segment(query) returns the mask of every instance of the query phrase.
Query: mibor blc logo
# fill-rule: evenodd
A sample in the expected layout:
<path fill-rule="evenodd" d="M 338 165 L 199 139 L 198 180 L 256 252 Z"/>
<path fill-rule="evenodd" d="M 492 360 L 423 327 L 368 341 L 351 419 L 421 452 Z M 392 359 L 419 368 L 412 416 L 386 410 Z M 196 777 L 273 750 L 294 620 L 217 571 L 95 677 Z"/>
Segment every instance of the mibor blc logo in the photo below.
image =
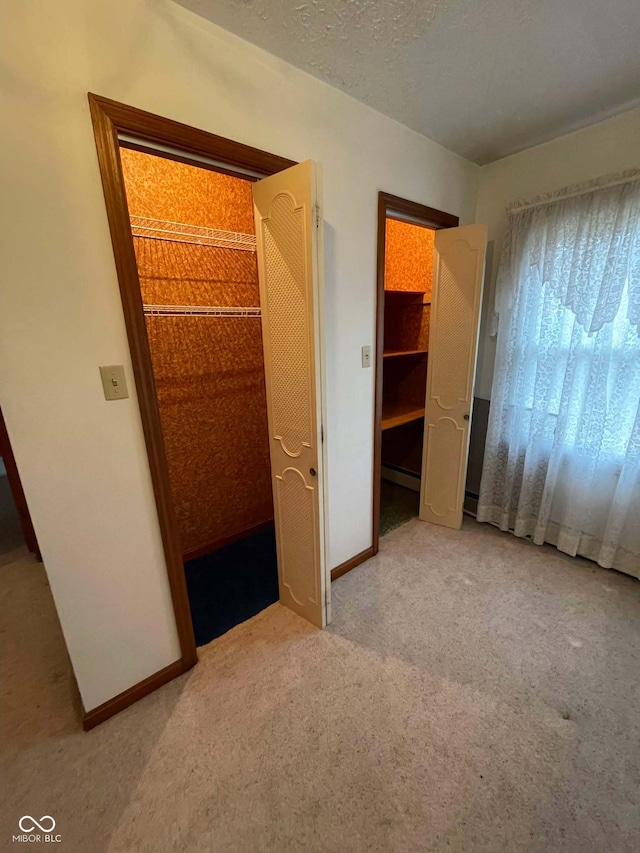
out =
<path fill-rule="evenodd" d="M 51 815 L 45 815 L 37 819 L 29 815 L 24 815 L 19 820 L 18 825 L 22 833 L 11 837 L 14 842 L 33 843 L 57 843 L 62 841 L 60 834 L 53 834 L 56 826 L 56 821 Z"/>

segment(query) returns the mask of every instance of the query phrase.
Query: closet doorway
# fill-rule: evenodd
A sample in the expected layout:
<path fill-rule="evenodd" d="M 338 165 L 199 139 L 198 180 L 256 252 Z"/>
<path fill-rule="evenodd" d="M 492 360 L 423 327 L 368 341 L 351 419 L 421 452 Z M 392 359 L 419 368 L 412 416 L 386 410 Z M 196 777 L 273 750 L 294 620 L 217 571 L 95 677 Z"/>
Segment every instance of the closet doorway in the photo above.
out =
<path fill-rule="evenodd" d="M 200 165 L 191 165 L 121 141 L 120 152 L 175 515 L 179 531 L 196 645 L 204 645 L 279 599 L 259 289 L 251 181 Z"/>
<path fill-rule="evenodd" d="M 318 166 L 310 161 L 300 164 L 89 94 L 99 160 L 141 414 L 182 651 L 181 672 L 197 662 L 195 649 L 277 600 L 322 628 L 328 620 L 329 596 L 325 568 L 322 311 L 322 249 L 321 186 Z M 151 689 L 167 680 L 162 671 Z"/>
<path fill-rule="evenodd" d="M 414 517 L 449 526 L 461 524 L 479 318 L 483 283 L 486 228 L 475 225 L 458 228 L 458 217 L 381 192 L 378 207 L 378 237 L 376 393 L 374 456 L 373 547 L 377 551 L 380 537 Z"/>

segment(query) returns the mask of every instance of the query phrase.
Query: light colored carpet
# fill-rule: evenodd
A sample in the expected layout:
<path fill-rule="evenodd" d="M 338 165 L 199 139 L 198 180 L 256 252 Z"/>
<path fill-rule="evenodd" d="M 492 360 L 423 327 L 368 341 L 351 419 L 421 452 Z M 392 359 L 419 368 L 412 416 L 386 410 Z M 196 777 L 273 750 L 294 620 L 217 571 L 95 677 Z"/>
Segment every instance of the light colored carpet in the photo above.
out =
<path fill-rule="evenodd" d="M 86 735 L 79 731 L 64 649 L 55 628 L 40 565 L 28 562 L 2 575 L 3 625 L 7 625 L 4 800 L 1 849 L 13 849 L 10 838 L 21 815 L 54 815 L 64 842 L 56 848 L 74 853 L 258 851 L 439 851 L 549 851 L 637 853 L 640 848 L 639 676 L 640 672 L 640 582 L 465 519 L 462 531 L 449 531 L 413 520 L 382 539 L 380 555 L 333 583 L 334 623 L 320 633 L 277 604 L 202 649 L 197 668 Z"/>
<path fill-rule="evenodd" d="M 385 536 L 390 532 L 413 518 L 417 518 L 419 513 L 420 493 L 382 478 L 381 483 L 380 503 L 379 536 Z"/>

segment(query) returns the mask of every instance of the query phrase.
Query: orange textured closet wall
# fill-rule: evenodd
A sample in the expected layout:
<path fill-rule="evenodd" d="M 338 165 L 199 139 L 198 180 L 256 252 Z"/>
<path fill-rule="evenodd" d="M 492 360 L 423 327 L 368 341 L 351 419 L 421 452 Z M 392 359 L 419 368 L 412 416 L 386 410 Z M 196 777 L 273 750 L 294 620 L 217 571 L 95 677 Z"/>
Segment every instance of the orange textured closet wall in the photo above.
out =
<path fill-rule="evenodd" d="M 393 219 L 387 217 L 385 231 L 385 290 L 406 291 L 417 291 L 426 293 L 425 301 L 431 301 L 431 298 L 435 231 L 429 228 Z"/>
<path fill-rule="evenodd" d="M 385 320 L 384 351 L 389 352 L 420 349 L 427 350 L 429 343 L 430 307 L 432 288 L 433 264 L 435 231 L 418 225 L 387 218 L 385 229 Z M 416 299 L 410 294 L 418 294 Z"/>
<path fill-rule="evenodd" d="M 203 552 L 273 518 L 261 325 L 259 317 L 146 316 L 147 326 L 173 496 L 185 558 Z M 254 235 L 251 182 L 136 151 L 121 149 L 130 215 Z M 174 240 L 134 237 L 143 301 L 147 305 L 260 306 L 255 252 L 199 245 Z"/>

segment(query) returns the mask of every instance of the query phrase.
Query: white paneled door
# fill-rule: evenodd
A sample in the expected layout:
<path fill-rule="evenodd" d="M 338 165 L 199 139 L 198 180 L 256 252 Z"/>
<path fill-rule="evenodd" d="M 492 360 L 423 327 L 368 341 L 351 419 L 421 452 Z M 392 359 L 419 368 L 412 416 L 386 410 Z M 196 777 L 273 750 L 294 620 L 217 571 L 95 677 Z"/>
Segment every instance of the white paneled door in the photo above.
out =
<path fill-rule="evenodd" d="M 420 506 L 420 519 L 456 529 L 461 526 L 465 489 L 480 313 L 484 276 L 487 233 L 485 225 L 471 225 L 437 231 L 435 237 L 434 270 L 425 412 L 425 425 Z"/>
<path fill-rule="evenodd" d="M 310 160 L 254 183 L 253 188 L 268 415 L 270 452 L 278 560 L 280 602 L 322 629 L 328 622 L 330 585 L 327 581 L 325 567 L 324 493 L 322 440 L 321 311 L 321 218 L 319 214 L 318 166 Z"/>

